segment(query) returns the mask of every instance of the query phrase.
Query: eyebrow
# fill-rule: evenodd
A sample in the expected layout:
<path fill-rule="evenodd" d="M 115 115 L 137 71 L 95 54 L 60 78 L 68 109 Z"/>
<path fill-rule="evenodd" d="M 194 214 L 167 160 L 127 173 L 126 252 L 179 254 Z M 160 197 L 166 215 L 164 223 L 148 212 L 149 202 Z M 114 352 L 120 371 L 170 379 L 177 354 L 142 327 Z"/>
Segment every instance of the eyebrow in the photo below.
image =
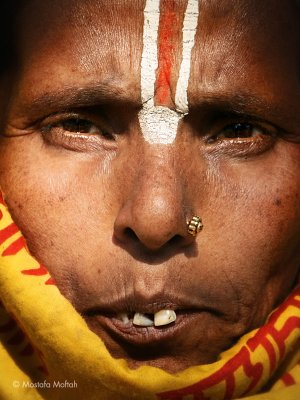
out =
<path fill-rule="evenodd" d="M 114 102 L 135 104 L 138 102 L 130 92 L 120 87 L 114 86 L 104 83 L 99 83 L 89 86 L 67 86 L 59 90 L 45 92 L 30 99 L 30 107 L 43 109 L 51 107 L 65 108 L 91 106 L 101 104 L 108 104 Z M 277 104 L 268 104 L 266 100 L 252 94 L 244 93 L 235 94 L 230 92 L 224 93 L 206 93 L 191 104 L 192 109 L 212 108 L 216 107 L 238 113 L 246 109 L 256 111 L 259 113 L 272 110 L 279 107 Z"/>
<path fill-rule="evenodd" d="M 110 80 L 110 82 L 99 83 L 90 85 L 80 86 L 66 86 L 58 90 L 48 91 L 35 96 L 31 97 L 24 106 L 26 111 L 32 111 L 36 113 L 42 113 L 46 110 L 53 111 L 58 109 L 62 110 L 66 110 L 74 108 L 89 107 L 100 105 L 111 104 L 111 103 L 120 105 L 125 104 L 134 106 L 140 105 L 140 99 L 136 98 L 136 94 L 129 90 L 117 85 L 115 80 L 113 85 Z"/>
<path fill-rule="evenodd" d="M 47 109 L 47 114 L 59 110 L 67 111 L 76 108 L 80 108 L 110 105 L 111 104 L 120 106 L 124 105 L 138 108 L 142 106 L 138 91 L 134 92 L 120 84 L 120 80 L 114 79 L 109 79 L 104 82 L 88 84 L 83 86 L 66 86 L 58 90 L 48 91 L 32 97 L 23 106 L 23 111 L 31 113 L 35 115 L 44 114 Z M 258 119 L 272 121 L 279 126 L 289 124 L 290 123 L 291 113 L 290 107 L 284 107 L 282 100 L 278 102 L 271 101 L 258 95 L 246 91 L 237 93 L 229 91 L 224 92 L 207 92 L 199 96 L 194 95 L 190 105 L 190 112 L 195 113 L 202 112 L 232 114 L 244 116 L 245 115 L 252 116 Z"/>
<path fill-rule="evenodd" d="M 242 112 L 247 109 L 259 112 L 259 113 L 271 109 L 272 107 L 266 100 L 252 94 L 246 93 L 241 93 L 237 94 L 229 92 L 219 92 L 217 93 L 207 93 L 197 99 L 192 106 L 192 108 L 210 108 L 214 107 L 238 113 L 238 112 Z"/>
<path fill-rule="evenodd" d="M 289 122 L 290 114 L 290 107 L 285 106 L 285 102 L 281 101 L 276 101 L 262 97 L 262 96 L 247 92 L 241 92 L 237 94 L 233 92 L 219 92 L 217 93 L 207 93 L 193 101 L 190 108 L 192 112 L 204 111 L 209 112 L 217 112 L 226 114 L 245 115 L 253 116 L 259 119 L 271 119 L 279 124 Z"/>

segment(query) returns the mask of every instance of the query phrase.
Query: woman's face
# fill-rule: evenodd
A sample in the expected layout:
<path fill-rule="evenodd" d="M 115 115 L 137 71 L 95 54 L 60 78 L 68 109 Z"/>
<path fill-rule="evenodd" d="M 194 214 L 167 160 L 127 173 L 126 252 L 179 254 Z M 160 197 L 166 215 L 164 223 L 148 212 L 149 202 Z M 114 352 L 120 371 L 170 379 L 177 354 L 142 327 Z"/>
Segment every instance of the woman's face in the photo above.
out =
<path fill-rule="evenodd" d="M 102 338 L 113 356 L 128 359 L 131 368 L 146 364 L 176 371 L 192 365 L 212 362 L 242 334 L 264 323 L 266 316 L 288 293 L 295 283 L 299 272 L 300 248 L 300 133 L 299 36 L 297 7 L 293 1 L 268 0 L 264 1 L 200 0 L 199 17 L 191 59 L 188 90 L 189 114 L 181 118 L 174 131 L 167 112 L 162 123 L 174 137 L 164 142 L 156 120 L 150 129 L 158 136 L 150 141 L 141 127 L 141 62 L 147 39 L 143 38 L 145 1 L 31 0 L 20 16 L 17 39 L 18 67 L 3 79 L 0 149 L 0 184 L 14 218 L 24 233 L 31 251 L 49 270 L 61 291 L 84 317 L 90 328 Z M 161 80 L 156 82 L 156 104 L 174 109 L 175 95 L 182 59 L 182 27 L 187 0 L 161 0 L 157 47 Z M 152 314 L 162 309 L 176 310 L 176 324 L 146 328 L 117 320 L 116 316 L 123 313 L 130 318 L 136 312 Z M 194 238 L 188 234 L 186 223 L 193 215 L 201 216 L 205 229 Z"/>

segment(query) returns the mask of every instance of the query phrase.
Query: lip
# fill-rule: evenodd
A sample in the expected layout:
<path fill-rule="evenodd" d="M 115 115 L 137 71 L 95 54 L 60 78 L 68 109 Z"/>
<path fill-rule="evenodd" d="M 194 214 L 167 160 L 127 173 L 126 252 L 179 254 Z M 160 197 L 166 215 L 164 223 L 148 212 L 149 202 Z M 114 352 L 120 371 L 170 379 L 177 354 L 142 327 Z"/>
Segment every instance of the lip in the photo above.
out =
<path fill-rule="evenodd" d="M 104 329 L 119 342 L 121 341 L 134 346 L 150 346 L 162 344 L 170 341 L 176 337 L 180 337 L 184 333 L 188 326 L 192 326 L 193 322 L 199 313 L 195 311 L 181 310 L 176 310 L 177 315 L 176 322 L 163 326 L 157 327 L 153 326 L 149 327 L 145 327 L 135 326 L 132 322 L 132 320 L 127 323 L 124 323 L 113 316 L 112 317 L 105 315 L 95 315 L 92 317 L 97 324 Z"/>
<path fill-rule="evenodd" d="M 126 297 L 113 301 L 108 304 L 99 304 L 85 309 L 82 313 L 88 324 L 92 326 L 94 331 L 101 336 L 101 331 L 107 332 L 112 338 L 118 342 L 136 346 L 154 346 L 169 342 L 175 339 L 184 340 L 187 331 L 191 329 L 199 321 L 204 314 L 208 314 L 221 315 L 220 311 L 191 299 L 184 295 L 178 296 L 155 294 L 145 296 L 136 293 Z M 167 325 L 157 327 L 153 326 L 147 327 L 135 326 L 132 322 L 132 318 L 129 322 L 125 323 L 117 318 L 117 314 L 122 313 L 126 313 L 131 314 L 135 312 L 153 314 L 163 309 L 175 310 L 176 314 L 176 321 Z"/>
<path fill-rule="evenodd" d="M 195 298 L 191 299 L 191 295 L 187 294 L 174 295 L 166 291 L 162 293 L 150 293 L 144 294 L 131 290 L 133 291 L 125 296 L 127 297 L 118 297 L 118 299 L 107 301 L 103 300 L 95 304 L 87 305 L 84 309 L 80 310 L 81 314 L 86 315 L 100 314 L 105 315 L 112 315 L 124 312 L 127 313 L 137 312 L 142 313 L 155 313 L 163 309 L 178 310 L 205 310 L 214 312 L 219 314 L 222 313 L 215 308 L 211 307 L 200 300 Z"/>

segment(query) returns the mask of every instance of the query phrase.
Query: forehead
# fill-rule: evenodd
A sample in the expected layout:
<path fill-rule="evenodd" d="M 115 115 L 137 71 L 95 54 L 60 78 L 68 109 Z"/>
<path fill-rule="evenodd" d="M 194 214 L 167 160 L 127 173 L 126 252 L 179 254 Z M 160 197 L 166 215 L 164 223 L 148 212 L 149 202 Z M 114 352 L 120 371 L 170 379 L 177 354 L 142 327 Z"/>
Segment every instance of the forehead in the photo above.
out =
<path fill-rule="evenodd" d="M 40 88 L 51 83 L 52 87 L 75 83 L 78 85 L 100 81 L 114 82 L 125 89 L 130 88 L 138 97 L 140 89 L 141 58 L 144 45 L 143 33 L 144 29 L 144 11 L 147 0 L 102 0 L 31 0 L 21 13 L 19 21 L 19 53 L 23 79 L 32 87 L 37 83 Z M 252 80 L 260 84 L 262 91 L 270 90 L 269 85 L 275 85 L 280 93 L 282 85 L 293 88 L 298 77 L 299 42 L 298 9 L 295 1 L 266 0 L 262 2 L 258 0 L 199 0 L 199 16 L 195 36 L 195 44 L 191 55 L 190 100 L 199 95 L 199 91 L 214 92 L 221 84 L 223 89 L 230 90 L 237 85 L 251 89 L 253 83 L 249 82 L 249 73 Z M 152 0 L 157 6 L 161 28 L 163 10 L 171 10 L 173 17 L 172 21 L 174 34 L 170 40 L 179 42 L 165 47 L 165 52 L 172 52 L 174 69 L 179 69 L 182 55 L 181 48 L 181 31 L 187 0 Z M 168 30 L 162 33 L 168 42 Z M 264 71 L 266 79 L 262 79 L 262 67 Z M 284 83 L 283 71 L 287 78 Z M 43 84 L 39 77 L 43 76 Z M 269 74 L 273 79 L 267 79 Z"/>
<path fill-rule="evenodd" d="M 119 1 L 51 0 L 42 2 L 33 0 L 24 9 L 18 21 L 19 31 L 19 41 L 18 51 L 23 72 L 30 74 L 39 71 L 47 76 L 52 75 L 52 68 L 54 69 L 56 78 L 66 79 L 65 70 L 69 76 L 70 71 L 77 75 L 76 80 L 81 72 L 87 78 L 95 79 L 92 75 L 100 73 L 100 78 L 113 76 L 131 73 L 133 69 L 137 69 L 137 64 L 140 57 L 141 47 L 137 46 L 143 30 L 143 0 Z"/>

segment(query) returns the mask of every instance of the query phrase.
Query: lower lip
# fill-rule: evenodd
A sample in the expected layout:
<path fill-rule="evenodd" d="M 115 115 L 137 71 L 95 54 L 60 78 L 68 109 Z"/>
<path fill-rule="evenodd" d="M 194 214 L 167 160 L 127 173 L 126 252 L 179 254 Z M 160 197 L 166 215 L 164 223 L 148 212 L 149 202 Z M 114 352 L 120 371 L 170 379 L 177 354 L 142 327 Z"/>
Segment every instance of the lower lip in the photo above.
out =
<path fill-rule="evenodd" d="M 142 346 L 162 344 L 163 342 L 167 342 L 171 340 L 186 334 L 187 329 L 191 328 L 195 319 L 200 313 L 183 311 L 181 312 L 177 312 L 177 317 L 175 322 L 170 324 L 158 327 L 153 326 L 147 327 L 135 326 L 132 322 L 124 323 L 116 318 L 98 315 L 93 317 L 94 321 L 96 320 L 102 327 L 116 338 L 135 346 Z"/>

